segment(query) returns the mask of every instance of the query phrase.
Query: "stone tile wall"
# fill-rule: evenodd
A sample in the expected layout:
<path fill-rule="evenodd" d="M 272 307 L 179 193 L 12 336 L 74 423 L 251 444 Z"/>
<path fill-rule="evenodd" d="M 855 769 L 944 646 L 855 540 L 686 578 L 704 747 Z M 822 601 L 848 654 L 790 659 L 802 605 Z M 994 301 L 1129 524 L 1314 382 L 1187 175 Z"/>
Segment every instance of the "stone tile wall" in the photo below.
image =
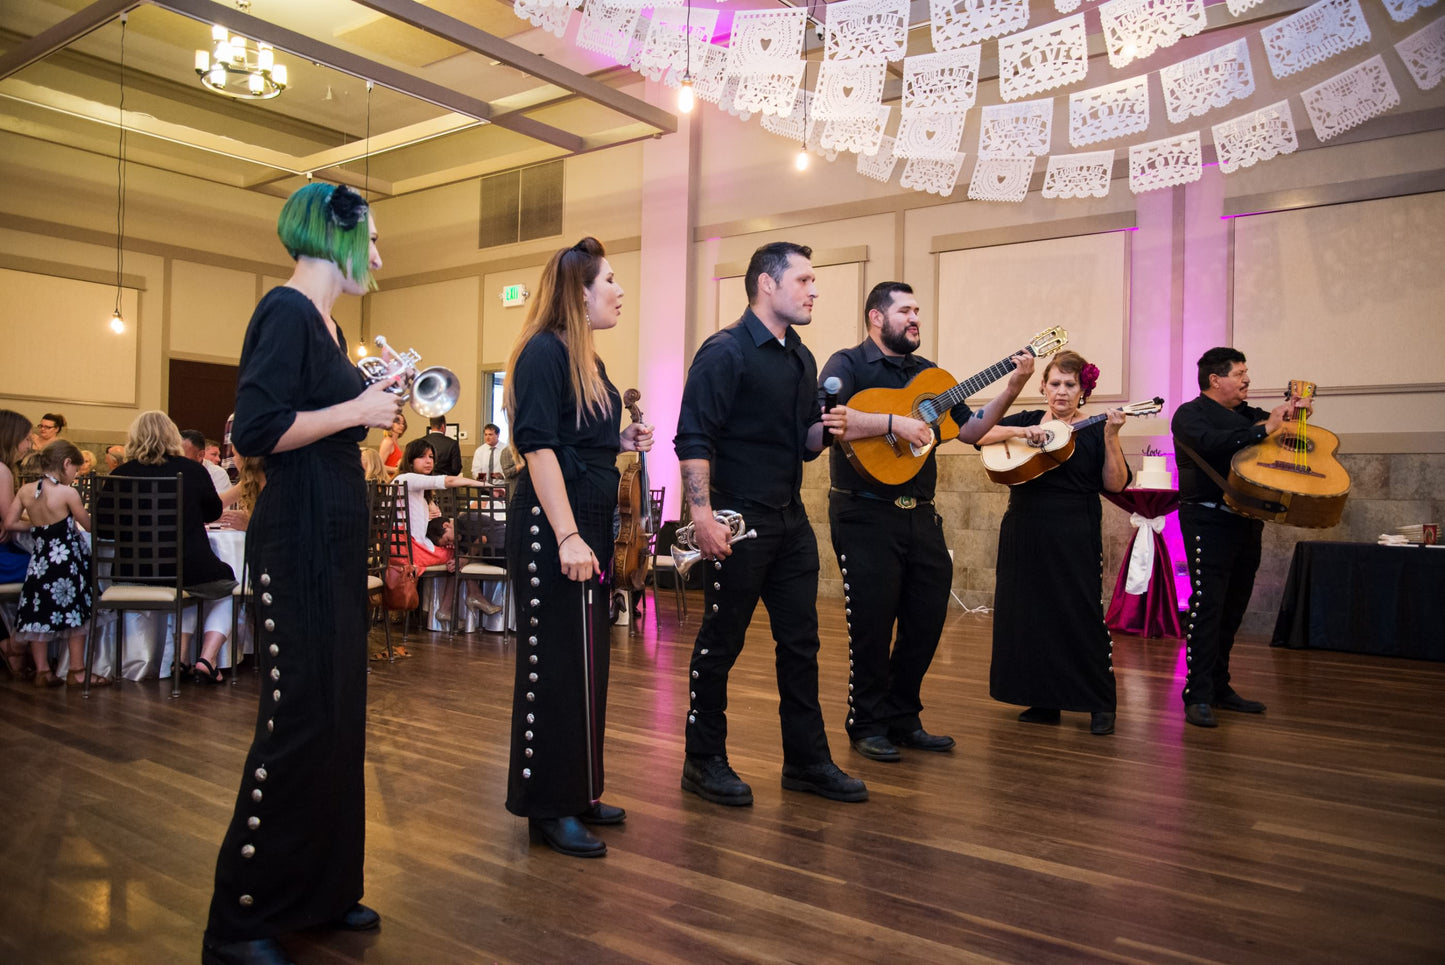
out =
<path fill-rule="evenodd" d="M 1266 524 L 1255 590 L 1244 624 L 1244 633 L 1270 634 L 1297 540 L 1370 541 L 1402 524 L 1445 521 L 1445 454 L 1342 454 L 1340 460 L 1352 477 L 1352 490 L 1340 524 L 1324 531 Z M 975 452 L 957 447 L 938 456 L 939 478 L 936 503 L 943 518 L 950 548 L 954 551 L 954 591 L 969 607 L 992 603 L 999 524 L 1008 501 L 1007 489 L 989 481 Z M 842 598 L 841 581 L 828 533 L 827 512 L 828 467 L 824 457 L 805 465 L 803 497 L 819 540 L 822 559 L 820 597 Z M 1103 538 L 1105 553 L 1103 588 L 1106 604 L 1133 531 L 1125 513 L 1106 502 L 1103 509 Z M 1129 460 L 1137 467 L 1137 455 Z"/>

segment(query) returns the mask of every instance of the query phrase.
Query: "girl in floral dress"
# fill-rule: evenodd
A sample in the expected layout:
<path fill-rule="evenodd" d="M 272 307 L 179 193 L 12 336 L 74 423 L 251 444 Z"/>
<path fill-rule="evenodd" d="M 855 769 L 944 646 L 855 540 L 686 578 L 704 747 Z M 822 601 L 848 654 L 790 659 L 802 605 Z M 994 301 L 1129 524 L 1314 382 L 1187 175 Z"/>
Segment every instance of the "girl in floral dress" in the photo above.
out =
<path fill-rule="evenodd" d="M 34 682 L 37 687 L 55 687 L 67 682 L 51 672 L 47 651 L 50 641 L 66 637 L 69 647 L 69 684 L 78 686 L 84 682 L 83 649 L 92 607 L 90 584 L 90 549 L 81 530 L 90 528 L 90 517 L 72 485 L 83 462 L 81 452 L 66 440 L 56 440 L 38 454 L 37 463 L 43 474 L 34 485 L 26 484 L 11 503 L 4 522 L 7 530 L 18 529 L 22 510 L 27 514 L 34 547 L 19 601 L 16 641 L 30 644 L 37 672 Z M 112 681 L 93 675 L 90 686 L 105 686 Z"/>

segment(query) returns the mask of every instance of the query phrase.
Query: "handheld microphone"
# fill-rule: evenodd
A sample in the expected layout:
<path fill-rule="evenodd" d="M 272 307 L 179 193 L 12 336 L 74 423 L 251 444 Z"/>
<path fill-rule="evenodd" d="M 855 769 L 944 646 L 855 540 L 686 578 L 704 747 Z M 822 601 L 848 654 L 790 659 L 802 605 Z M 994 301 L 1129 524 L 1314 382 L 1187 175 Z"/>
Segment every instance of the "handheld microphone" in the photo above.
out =
<path fill-rule="evenodd" d="M 825 394 L 823 410 L 826 413 L 838 405 L 838 394 L 841 390 L 842 386 L 841 380 L 835 376 L 831 376 L 824 380 L 823 386 Z M 834 436 L 825 428 L 822 441 L 825 447 L 833 444 Z"/>

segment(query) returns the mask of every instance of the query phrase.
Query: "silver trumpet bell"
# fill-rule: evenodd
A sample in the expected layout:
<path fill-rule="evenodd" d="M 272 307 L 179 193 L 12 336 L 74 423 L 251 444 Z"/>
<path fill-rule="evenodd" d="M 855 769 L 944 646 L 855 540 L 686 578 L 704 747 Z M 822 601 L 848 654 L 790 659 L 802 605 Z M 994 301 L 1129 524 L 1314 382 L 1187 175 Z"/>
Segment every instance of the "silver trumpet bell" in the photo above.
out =
<path fill-rule="evenodd" d="M 696 548 L 695 541 L 694 525 L 690 523 L 677 529 L 674 544 L 671 549 L 671 554 L 677 574 L 684 578 L 688 571 L 702 556 L 701 551 Z M 719 510 L 714 513 L 714 519 L 729 528 L 729 545 L 745 540 L 757 538 L 756 529 L 747 529 L 744 518 L 740 513 L 730 510 Z"/>
<path fill-rule="evenodd" d="M 363 358 L 357 364 L 368 385 L 388 379 L 401 372 L 401 377 L 386 390 L 397 394 L 404 400 L 408 400 L 415 411 L 423 417 L 441 416 L 451 410 L 458 400 L 460 387 L 458 378 L 451 370 L 440 366 L 433 366 L 420 371 L 416 367 L 421 357 L 414 349 L 400 354 L 391 348 L 383 336 L 377 336 L 374 343 L 382 350 L 380 355 Z"/>

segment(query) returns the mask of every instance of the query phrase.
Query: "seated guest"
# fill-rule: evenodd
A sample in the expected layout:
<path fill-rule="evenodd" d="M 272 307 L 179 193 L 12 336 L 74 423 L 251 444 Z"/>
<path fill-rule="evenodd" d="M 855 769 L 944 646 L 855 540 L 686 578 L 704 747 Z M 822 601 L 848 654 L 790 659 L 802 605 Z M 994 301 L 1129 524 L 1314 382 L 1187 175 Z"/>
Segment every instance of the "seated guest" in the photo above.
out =
<path fill-rule="evenodd" d="M 244 531 L 266 481 L 265 462 L 264 458 L 237 455 L 234 462 L 238 468 L 238 481 L 219 495 L 224 507 L 220 521 L 222 528 Z"/>
<path fill-rule="evenodd" d="M 401 440 L 408 427 L 406 416 L 402 413 L 398 413 L 391 426 L 383 431 L 383 437 L 379 447 L 379 454 L 382 460 L 389 478 L 394 476 L 398 471 L 403 455 Z"/>
<path fill-rule="evenodd" d="M 208 438 L 205 441 L 205 447 L 203 455 L 203 460 L 206 464 L 219 467 L 221 462 L 220 451 L 220 444 L 215 440 Z"/>
<path fill-rule="evenodd" d="M 107 473 L 111 472 L 117 467 L 125 461 L 125 447 L 122 445 L 111 445 L 106 450 L 104 460 Z"/>
<path fill-rule="evenodd" d="M 428 502 L 427 490 L 483 485 L 479 480 L 457 475 L 433 475 L 435 456 L 428 436 L 413 441 L 406 446 L 401 463 L 401 471 L 392 482 L 407 484 L 408 510 L 413 561 L 419 572 L 431 565 L 445 564 L 450 571 L 454 566 L 454 555 L 451 546 L 438 546 L 428 535 L 428 525 L 441 514 L 439 508 Z M 439 608 L 444 615 L 450 613 L 451 583 L 447 580 Z"/>
<path fill-rule="evenodd" d="M 97 463 L 97 459 L 93 451 L 87 450 L 80 450 L 82 458 L 82 463 L 77 473 L 78 476 L 86 476 L 91 474 L 94 470 Z"/>
<path fill-rule="evenodd" d="M 236 584 L 234 573 L 229 565 L 215 556 L 207 537 L 206 525 L 222 516 L 222 501 L 207 471 L 195 459 L 184 456 L 182 438 L 173 421 L 162 411 L 146 411 L 131 424 L 126 449 L 128 459 L 111 474 L 122 477 L 183 477 L 183 485 L 185 582 L 187 592 L 206 600 L 202 607 L 204 622 L 202 643 L 193 674 L 198 683 L 215 684 L 225 679 L 215 665 L 228 636 L 231 624 L 232 590 Z M 174 658 L 181 661 L 189 653 L 196 623 L 195 610 L 187 607 L 182 617 L 181 648 Z M 116 564 L 117 582 L 124 582 L 124 564 Z"/>
<path fill-rule="evenodd" d="M 205 462 L 204 457 L 207 441 L 203 433 L 197 430 L 189 429 L 180 432 L 184 456 L 199 464 L 206 470 L 218 495 L 231 487 L 231 480 L 229 475 L 217 465 Z"/>
<path fill-rule="evenodd" d="M 377 450 L 369 448 L 363 448 L 359 451 L 366 482 L 371 483 L 384 483 L 389 481 L 389 475 Z"/>
<path fill-rule="evenodd" d="M 17 461 L 31 448 L 31 423 L 20 413 L 0 408 L 0 520 L 4 519 L 16 497 L 15 474 Z M 24 580 L 30 559 L 29 551 L 20 545 L 20 536 L 0 527 L 0 583 L 19 583 Z M 26 648 L 7 639 L 4 643 L 4 655 L 9 663 L 12 676 L 20 677 L 24 668 Z"/>
<path fill-rule="evenodd" d="M 45 413 L 36 425 L 32 437 L 32 448 L 36 450 L 42 449 L 57 438 L 67 425 L 67 421 L 63 415 L 56 413 Z"/>

